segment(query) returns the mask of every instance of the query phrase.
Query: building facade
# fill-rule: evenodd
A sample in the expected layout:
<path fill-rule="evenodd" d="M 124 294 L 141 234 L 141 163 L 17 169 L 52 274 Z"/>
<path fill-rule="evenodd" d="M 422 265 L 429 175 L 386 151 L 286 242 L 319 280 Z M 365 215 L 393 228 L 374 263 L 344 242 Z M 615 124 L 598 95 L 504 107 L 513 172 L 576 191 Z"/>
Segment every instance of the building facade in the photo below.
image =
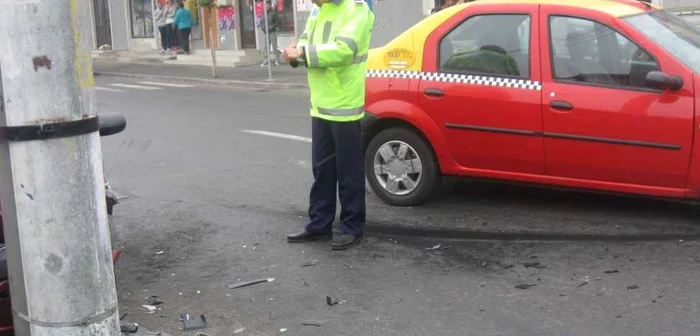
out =
<path fill-rule="evenodd" d="M 192 29 L 193 49 L 209 48 L 209 31 L 213 32 L 212 41 L 218 50 L 237 50 L 262 49 L 265 43 L 261 28 L 263 24 L 262 16 L 264 5 L 263 1 L 269 1 L 280 16 L 279 47 L 285 47 L 294 41 L 301 32 L 312 7 L 311 0 L 217 0 L 219 7 L 210 12 L 198 7 L 195 0 L 185 0 L 185 4 L 193 13 L 199 24 Z M 95 49 L 108 45 L 115 51 L 153 51 L 159 49 L 159 40 L 153 18 L 155 2 L 164 0 L 92 0 L 95 43 Z M 440 4 L 442 0 L 371 0 L 376 17 L 376 21 L 372 40 L 372 47 L 383 45 L 428 15 L 432 9 Z M 683 9 L 696 7 L 700 8 L 700 0 L 652 0 L 652 2 L 668 8 Z M 700 16 L 691 12 L 690 16 Z"/>

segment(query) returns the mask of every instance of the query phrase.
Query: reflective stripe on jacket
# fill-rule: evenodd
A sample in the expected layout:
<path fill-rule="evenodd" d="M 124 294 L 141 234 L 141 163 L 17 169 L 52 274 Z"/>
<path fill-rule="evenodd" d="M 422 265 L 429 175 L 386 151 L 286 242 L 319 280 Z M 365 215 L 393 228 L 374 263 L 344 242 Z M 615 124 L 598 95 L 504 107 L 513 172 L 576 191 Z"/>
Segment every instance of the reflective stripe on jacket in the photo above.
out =
<path fill-rule="evenodd" d="M 311 116 L 339 122 L 360 120 L 364 115 L 366 67 L 372 29 L 374 22 L 374 16 L 364 0 L 334 0 L 319 7 L 314 6 L 307 21 L 305 29 L 298 42 L 298 47 L 303 48 L 305 52 L 311 96 Z"/>

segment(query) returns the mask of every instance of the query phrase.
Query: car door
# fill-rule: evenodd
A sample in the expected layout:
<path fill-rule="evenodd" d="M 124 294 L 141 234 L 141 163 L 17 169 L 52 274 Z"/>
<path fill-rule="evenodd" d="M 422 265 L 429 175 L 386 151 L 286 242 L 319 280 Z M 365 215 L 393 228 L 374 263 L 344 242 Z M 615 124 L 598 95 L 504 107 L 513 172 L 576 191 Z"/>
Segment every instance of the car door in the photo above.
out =
<path fill-rule="evenodd" d="M 474 3 L 445 22 L 430 34 L 425 44 L 423 70 L 419 86 L 419 98 L 421 107 L 441 129 L 454 159 L 464 168 L 497 171 L 544 174 L 543 139 L 539 136 L 542 131 L 539 48 L 530 48 L 539 44 L 538 34 L 529 33 L 537 30 L 538 13 L 536 5 L 522 5 L 480 4 Z"/>
<path fill-rule="evenodd" d="M 596 12 L 553 5 L 541 5 L 542 22 L 540 35 L 545 39 L 542 44 L 543 66 L 542 72 L 544 137 L 547 174 L 553 176 L 650 187 L 681 188 L 685 186 L 693 136 L 693 104 L 692 74 L 669 57 L 658 57 L 661 53 L 655 47 L 656 54 L 643 47 L 650 44 L 618 19 Z M 645 81 L 647 72 L 660 70 L 686 78 L 686 85 L 679 92 L 653 90 Z"/>

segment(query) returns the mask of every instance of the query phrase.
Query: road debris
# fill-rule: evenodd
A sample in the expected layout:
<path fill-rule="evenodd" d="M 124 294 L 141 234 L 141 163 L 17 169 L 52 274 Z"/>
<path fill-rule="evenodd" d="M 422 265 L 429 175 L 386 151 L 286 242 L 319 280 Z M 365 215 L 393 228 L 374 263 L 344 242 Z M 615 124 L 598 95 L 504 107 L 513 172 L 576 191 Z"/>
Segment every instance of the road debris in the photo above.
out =
<path fill-rule="evenodd" d="M 543 269 L 547 267 L 543 265 L 539 262 L 525 262 L 521 264 L 526 268 L 532 268 Z"/>
<path fill-rule="evenodd" d="M 326 302 L 329 306 L 333 306 L 339 304 L 339 299 L 335 298 L 331 298 L 330 296 L 326 296 Z"/>
<path fill-rule="evenodd" d="M 214 273 L 205 273 L 201 275 L 200 274 L 200 278 L 207 278 L 212 277 L 216 274 Z"/>
<path fill-rule="evenodd" d="M 131 323 L 125 322 L 120 324 L 120 329 L 122 333 L 137 333 L 139 328 L 139 325 L 136 323 Z"/>
<path fill-rule="evenodd" d="M 536 284 L 518 284 L 514 286 L 514 287 L 518 289 L 528 289 L 528 288 L 536 286 Z"/>
<path fill-rule="evenodd" d="M 588 285 L 588 281 L 586 281 L 582 283 L 577 286 L 578 287 L 580 288 L 581 287 Z"/>
<path fill-rule="evenodd" d="M 609 274 L 618 273 L 620 272 L 616 269 L 610 269 L 612 270 L 608 270 L 604 271 L 605 274 Z"/>
<path fill-rule="evenodd" d="M 346 263 L 344 263 L 344 267 L 348 268 L 349 269 L 353 269 L 355 268 L 351 265 Z"/>
<path fill-rule="evenodd" d="M 244 328 L 240 328 L 238 329 L 233 332 L 234 334 L 238 334 L 244 331 L 246 329 Z"/>
<path fill-rule="evenodd" d="M 396 244 L 398 244 L 398 242 L 394 237 L 390 237 L 388 240 L 393 243 Z"/>
<path fill-rule="evenodd" d="M 186 313 L 181 313 L 181 319 L 183 322 L 184 326 L 183 330 L 186 331 L 202 329 L 207 327 L 205 315 L 200 315 L 193 317 Z"/>
<path fill-rule="evenodd" d="M 627 289 L 630 290 L 638 289 L 641 288 L 637 285 L 635 284 L 633 285 L 627 286 Z"/>
<path fill-rule="evenodd" d="M 156 306 L 150 305 L 142 305 L 142 307 L 148 310 L 148 313 L 154 313 L 157 308 Z"/>
<path fill-rule="evenodd" d="M 129 311 L 125 312 L 121 315 L 120 320 L 120 321 L 123 320 L 124 320 L 124 319 L 128 314 L 129 316 L 129 312 L 127 312 Z"/>
<path fill-rule="evenodd" d="M 308 261 L 302 264 L 302 267 L 309 267 L 317 265 L 319 262 L 319 260 L 315 259 L 314 260 Z"/>
<path fill-rule="evenodd" d="M 286 332 L 288 329 L 286 328 L 281 328 L 280 331 L 282 333 Z"/>
<path fill-rule="evenodd" d="M 156 306 L 160 305 L 164 303 L 163 301 L 159 300 L 157 295 L 151 295 L 153 296 L 146 297 L 145 300 L 149 302 L 148 303 L 147 305 L 152 306 Z"/>
<path fill-rule="evenodd" d="M 509 263 L 500 263 L 499 261 L 498 265 L 504 269 L 509 269 L 515 266 L 513 265 L 515 264 Z"/>
<path fill-rule="evenodd" d="M 437 244 L 433 246 L 428 248 L 425 248 L 425 250 L 429 251 L 436 250 L 440 249 L 442 246 L 442 244 Z"/>
<path fill-rule="evenodd" d="M 323 323 L 319 321 L 306 321 L 302 323 L 302 325 L 307 326 L 313 326 L 318 327 L 322 326 Z"/>
<path fill-rule="evenodd" d="M 249 281 L 243 281 L 229 285 L 228 284 L 228 289 L 234 289 L 248 286 L 261 283 L 268 282 L 272 282 L 276 279 L 274 278 L 268 278 L 264 279 L 260 279 Z"/>
<path fill-rule="evenodd" d="M 160 255 L 164 254 L 164 251 L 159 251 L 154 254 L 156 255 Z"/>

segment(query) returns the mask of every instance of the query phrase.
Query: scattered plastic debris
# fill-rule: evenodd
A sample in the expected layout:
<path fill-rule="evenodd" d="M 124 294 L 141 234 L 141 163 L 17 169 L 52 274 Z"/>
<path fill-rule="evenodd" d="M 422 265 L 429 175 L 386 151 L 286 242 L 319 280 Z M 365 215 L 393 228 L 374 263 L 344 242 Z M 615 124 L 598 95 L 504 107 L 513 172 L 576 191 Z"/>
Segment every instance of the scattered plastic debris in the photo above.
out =
<path fill-rule="evenodd" d="M 261 283 L 268 282 L 272 282 L 276 279 L 274 278 L 268 278 L 264 279 L 260 279 L 249 281 L 242 281 L 228 286 L 228 289 L 234 289 L 248 286 Z"/>
<path fill-rule="evenodd" d="M 333 306 L 339 304 L 339 299 L 335 298 L 331 298 L 330 296 L 326 296 L 326 302 L 329 306 Z"/>
<path fill-rule="evenodd" d="M 437 250 L 441 248 L 442 246 L 442 244 L 437 244 L 433 246 L 428 248 L 426 248 L 424 249 L 430 251 L 434 250 Z"/>
<path fill-rule="evenodd" d="M 206 318 L 202 315 L 197 316 L 193 318 L 193 317 L 186 313 L 181 313 L 181 319 L 183 322 L 184 326 L 183 330 L 186 331 L 201 329 L 208 327 L 206 323 Z"/>
<path fill-rule="evenodd" d="M 388 240 L 393 243 L 396 244 L 398 244 L 398 242 L 394 237 L 390 237 Z"/>
<path fill-rule="evenodd" d="M 302 325 L 307 326 L 313 326 L 318 327 L 322 326 L 323 323 L 319 321 L 306 321 L 302 323 Z"/>
<path fill-rule="evenodd" d="M 152 305 L 142 305 L 143 308 L 147 309 L 149 313 L 151 313 L 155 312 L 156 309 L 157 311 L 157 307 Z"/>
<path fill-rule="evenodd" d="M 514 287 L 518 289 L 528 289 L 528 288 L 536 286 L 536 284 L 518 284 L 514 286 Z"/>
<path fill-rule="evenodd" d="M 281 328 L 280 331 L 282 333 L 286 332 L 288 329 L 286 328 Z"/>
<path fill-rule="evenodd" d="M 308 261 L 302 264 L 302 267 L 309 267 L 317 265 L 319 262 L 319 260 L 315 259 L 314 260 Z"/>
<path fill-rule="evenodd" d="M 246 329 L 244 328 L 240 328 L 238 329 L 233 332 L 234 334 L 238 334 L 244 331 Z"/>
<path fill-rule="evenodd" d="M 154 254 L 156 255 L 160 255 L 164 254 L 164 251 L 159 251 Z"/>
<path fill-rule="evenodd" d="M 539 262 L 525 262 L 521 264 L 526 268 L 532 268 L 543 269 L 547 267 L 543 265 Z"/>
<path fill-rule="evenodd" d="M 504 269 L 509 269 L 515 266 L 513 265 L 515 264 L 509 263 L 500 263 L 499 261 L 498 265 Z"/>
<path fill-rule="evenodd" d="M 618 273 L 620 272 L 616 269 L 611 269 L 613 270 L 608 270 L 604 271 L 605 274 L 609 274 Z"/>
<path fill-rule="evenodd" d="M 633 285 L 627 286 L 627 289 L 630 290 L 638 289 L 641 288 L 637 285 L 635 284 Z"/>
<path fill-rule="evenodd" d="M 139 326 L 137 323 L 133 323 L 123 322 L 125 323 L 121 323 L 120 328 L 122 333 L 137 333 L 139 328 Z"/>

